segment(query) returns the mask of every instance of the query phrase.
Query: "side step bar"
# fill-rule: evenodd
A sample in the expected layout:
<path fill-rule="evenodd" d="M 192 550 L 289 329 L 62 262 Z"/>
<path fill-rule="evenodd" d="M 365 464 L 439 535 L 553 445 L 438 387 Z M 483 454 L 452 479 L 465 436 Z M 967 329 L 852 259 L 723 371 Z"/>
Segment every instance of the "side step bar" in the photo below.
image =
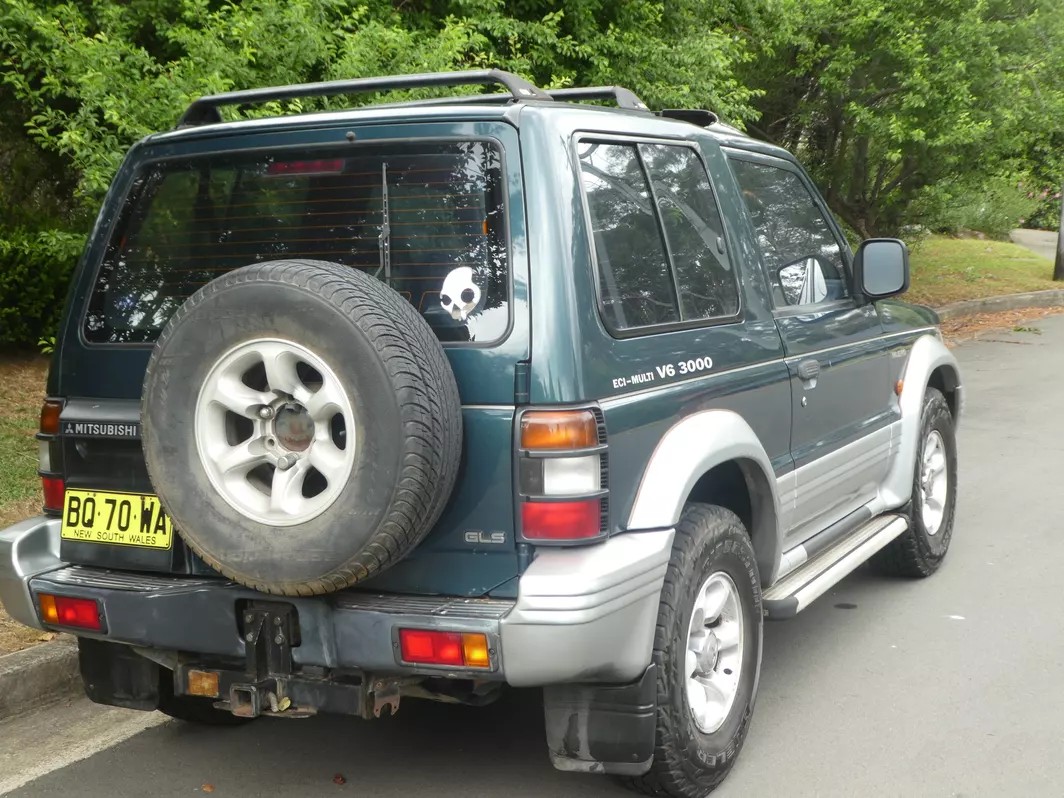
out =
<path fill-rule="evenodd" d="M 903 516 L 888 514 L 870 520 L 849 535 L 802 564 L 763 593 L 763 604 L 766 617 L 773 619 L 783 619 L 792 617 L 802 610 L 853 571 L 870 557 L 909 529 L 908 522 Z"/>

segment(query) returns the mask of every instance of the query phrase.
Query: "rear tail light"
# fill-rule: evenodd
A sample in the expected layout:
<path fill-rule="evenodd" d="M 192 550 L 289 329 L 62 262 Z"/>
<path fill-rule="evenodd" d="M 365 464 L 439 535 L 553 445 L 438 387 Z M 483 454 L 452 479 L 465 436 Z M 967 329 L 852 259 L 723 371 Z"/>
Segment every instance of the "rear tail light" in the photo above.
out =
<path fill-rule="evenodd" d="M 65 486 L 64 482 L 61 478 L 49 477 L 42 477 L 42 481 L 44 498 L 44 509 L 48 511 L 61 513 L 64 507 L 65 495 Z"/>
<path fill-rule="evenodd" d="M 43 404 L 40 416 L 39 432 L 43 435 L 57 435 L 60 430 L 60 414 L 64 404 L 58 400 L 46 400 Z"/>
<path fill-rule="evenodd" d="M 97 631 L 103 631 L 103 621 L 98 602 L 91 599 L 86 599 L 65 597 L 48 594 L 39 594 L 38 601 L 42 620 L 45 624 Z"/>
<path fill-rule="evenodd" d="M 577 410 L 575 411 L 530 411 L 523 414 L 521 420 L 521 444 L 523 449 L 554 450 L 568 450 L 594 447 L 598 442 L 597 424 L 594 414 L 589 410 Z"/>
<path fill-rule="evenodd" d="M 42 485 L 44 496 L 44 511 L 55 514 L 62 512 L 65 494 L 61 465 L 60 417 L 63 407 L 62 400 L 47 399 L 43 404 L 40 416 L 39 431 L 37 435 L 39 456 L 38 473 L 42 479 Z"/>
<path fill-rule="evenodd" d="M 519 426 L 518 470 L 521 537 L 526 541 L 544 544 L 581 543 L 603 539 L 608 533 L 607 523 L 606 447 L 601 416 L 591 409 L 528 411 L 522 414 Z"/>
<path fill-rule="evenodd" d="M 399 635 L 402 660 L 406 663 L 474 668 L 491 668 L 490 651 L 485 634 L 447 632 L 423 630 L 401 629 Z"/>
<path fill-rule="evenodd" d="M 594 499 L 572 502 L 534 502 L 530 501 L 522 503 L 522 531 L 525 538 L 538 541 L 556 541 L 579 540 L 598 538 L 601 534 L 601 499 Z"/>

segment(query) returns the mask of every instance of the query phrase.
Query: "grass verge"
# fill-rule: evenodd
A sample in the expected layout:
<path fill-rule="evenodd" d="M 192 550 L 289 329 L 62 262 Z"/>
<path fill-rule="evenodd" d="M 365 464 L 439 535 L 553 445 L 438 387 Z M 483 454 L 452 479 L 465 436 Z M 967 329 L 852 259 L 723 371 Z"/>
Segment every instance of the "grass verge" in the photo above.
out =
<path fill-rule="evenodd" d="M 912 245 L 910 261 L 911 269 L 911 286 L 905 300 L 936 307 L 959 301 L 1006 294 L 1061 288 L 1064 284 L 1052 282 L 1053 262 L 1013 243 L 941 236 L 932 236 Z"/>
<path fill-rule="evenodd" d="M 3 356 L 0 360 L 0 529 L 38 513 L 42 500 L 37 473 L 37 444 L 35 439 L 41 403 L 44 396 L 48 362 L 46 358 L 34 356 Z M 30 629 L 12 621 L 0 606 L 0 655 L 23 649 L 54 636 Z"/>

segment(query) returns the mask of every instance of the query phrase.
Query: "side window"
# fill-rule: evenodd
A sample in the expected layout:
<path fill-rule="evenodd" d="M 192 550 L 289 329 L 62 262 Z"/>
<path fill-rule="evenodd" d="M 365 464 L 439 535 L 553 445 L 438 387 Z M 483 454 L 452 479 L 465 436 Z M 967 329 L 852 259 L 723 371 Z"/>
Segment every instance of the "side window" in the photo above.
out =
<path fill-rule="evenodd" d="M 650 177 L 674 269 L 684 319 L 706 319 L 733 316 L 739 311 L 738 283 L 727 259 L 723 236 L 723 226 L 705 169 L 695 152 L 689 148 L 659 145 L 641 145 L 640 149 Z"/>
<path fill-rule="evenodd" d="M 695 152 L 687 147 L 652 144 L 622 144 L 584 141 L 579 146 L 582 183 L 587 199 L 604 313 L 611 327 L 621 330 L 678 322 L 730 317 L 739 312 L 738 282 L 724 251 L 723 226 L 704 167 Z"/>
<path fill-rule="evenodd" d="M 798 175 L 788 169 L 732 158 L 730 162 L 755 227 L 767 269 L 775 305 L 781 307 L 813 304 L 844 299 L 850 296 L 841 248 L 815 200 Z"/>
<path fill-rule="evenodd" d="M 580 157 L 582 180 L 589 207 L 603 303 L 610 322 L 619 330 L 680 321 L 662 237 L 656 220 L 645 175 L 635 146 L 586 142 L 581 144 Z"/>

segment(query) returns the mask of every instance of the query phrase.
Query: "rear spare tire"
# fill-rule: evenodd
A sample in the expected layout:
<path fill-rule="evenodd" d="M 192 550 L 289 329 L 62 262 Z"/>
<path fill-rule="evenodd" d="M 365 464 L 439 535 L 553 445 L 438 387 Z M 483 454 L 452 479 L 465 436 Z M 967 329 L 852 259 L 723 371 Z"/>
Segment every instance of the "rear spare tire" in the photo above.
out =
<path fill-rule="evenodd" d="M 260 591 L 288 595 L 320 594 L 345 588 L 394 564 L 422 540 L 439 516 L 453 488 L 461 452 L 461 409 L 455 379 L 439 342 L 423 318 L 396 292 L 363 272 L 321 261 L 293 260 L 262 263 L 235 270 L 204 286 L 175 313 L 157 342 L 146 372 L 142 408 L 144 453 L 152 484 L 182 537 L 208 564 L 232 579 Z"/>

